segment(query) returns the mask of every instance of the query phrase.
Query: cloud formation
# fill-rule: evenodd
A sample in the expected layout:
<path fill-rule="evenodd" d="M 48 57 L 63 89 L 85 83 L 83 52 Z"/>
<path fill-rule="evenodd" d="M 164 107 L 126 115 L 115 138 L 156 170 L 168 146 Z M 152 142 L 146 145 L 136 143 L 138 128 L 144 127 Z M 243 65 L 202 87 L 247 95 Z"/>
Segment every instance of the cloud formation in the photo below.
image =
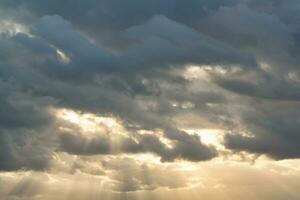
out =
<path fill-rule="evenodd" d="M 85 174 L 104 176 L 111 180 L 116 191 L 126 192 L 163 187 L 174 188 L 187 186 L 189 182 L 182 177 L 173 183 L 159 177 L 161 172 L 148 166 L 138 168 L 140 156 L 152 156 L 160 161 L 159 165 L 207 161 L 219 157 L 228 157 L 245 153 L 257 157 L 264 155 L 277 160 L 299 158 L 300 101 L 300 22 L 300 3 L 296 0 L 279 1 L 273 0 L 174 0 L 125 0 L 121 2 L 113 0 L 61 1 L 30 1 L 2 0 L 0 4 L 0 171 L 38 171 L 75 173 L 76 169 Z M 221 130 L 224 135 L 212 138 L 204 134 L 207 129 Z M 150 170 L 155 174 L 153 179 L 138 180 L 137 174 L 147 174 Z M 67 109 L 69 118 L 61 119 L 58 113 Z M 100 159 L 98 163 L 81 164 L 92 158 Z M 64 155 L 70 163 L 59 161 Z M 106 123 L 100 122 L 102 118 L 111 118 Z M 219 145 L 209 145 L 214 138 Z M 121 159 L 119 166 L 114 162 Z M 136 158 L 128 161 L 125 157 Z M 107 174 L 111 169 L 115 173 Z"/>

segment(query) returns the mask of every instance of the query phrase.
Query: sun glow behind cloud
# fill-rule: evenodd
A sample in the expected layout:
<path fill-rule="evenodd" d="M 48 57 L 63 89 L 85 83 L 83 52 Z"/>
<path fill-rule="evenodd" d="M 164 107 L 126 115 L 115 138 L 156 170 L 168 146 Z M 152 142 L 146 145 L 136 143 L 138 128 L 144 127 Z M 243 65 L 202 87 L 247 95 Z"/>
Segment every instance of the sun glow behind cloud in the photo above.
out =
<path fill-rule="evenodd" d="M 75 200 L 92 199 L 99 200 L 181 200 L 185 199 L 230 200 L 300 200 L 300 174 L 299 132 L 300 128 L 300 73 L 299 69 L 300 35 L 299 21 L 300 1 L 248 0 L 177 0 L 169 1 L 125 0 L 120 1 L 108 0 L 62 1 L 56 0 L 34 1 L 0 0 L 0 200 Z"/>
<path fill-rule="evenodd" d="M 157 173 L 155 169 L 160 168 L 165 177 L 165 170 L 174 170 L 177 172 L 173 176 L 172 180 L 179 178 L 181 176 L 185 176 L 189 174 L 190 178 L 186 179 L 178 189 L 174 188 L 170 185 L 170 189 L 176 191 L 180 194 L 183 191 L 188 191 L 190 190 L 200 194 L 203 193 L 207 193 L 217 199 L 222 197 L 221 196 L 226 192 L 228 196 L 233 195 L 237 192 L 230 188 L 227 181 L 234 182 L 247 186 L 247 179 L 248 173 L 253 174 L 253 176 L 257 176 L 263 172 L 267 178 L 267 184 L 269 184 L 280 189 L 285 190 L 292 195 L 297 195 L 293 189 L 287 189 L 292 186 L 285 187 L 281 184 L 278 185 L 278 181 L 287 176 L 294 176 L 299 177 L 300 169 L 299 161 L 293 161 L 271 162 L 266 158 L 262 158 L 256 161 L 254 165 L 246 160 L 244 164 L 239 163 L 234 161 L 234 157 L 232 157 L 233 161 L 216 160 L 209 163 L 193 163 L 184 161 L 176 163 L 161 163 L 156 156 L 148 154 L 142 154 L 138 155 L 123 155 L 118 159 L 129 159 L 136 164 L 128 168 L 129 171 L 134 170 L 140 170 L 135 167 L 148 166 L 149 168 L 147 176 L 154 176 L 150 173 Z M 94 130 L 98 130 L 100 124 L 106 126 L 113 132 L 117 130 L 125 131 L 121 124 L 115 119 L 111 117 L 101 117 L 91 114 L 77 113 L 79 112 L 63 109 L 57 112 L 57 117 L 72 123 L 83 129 L 85 132 L 91 132 Z M 197 133 L 201 138 L 202 142 L 208 145 L 213 145 L 220 150 L 224 150 L 225 148 L 222 144 L 224 131 L 220 130 L 206 129 L 198 130 L 184 130 L 192 134 Z M 93 165 L 99 169 L 93 172 L 100 175 L 98 182 L 103 187 L 105 185 L 107 191 L 115 189 L 115 181 L 109 178 L 106 180 L 105 175 L 100 172 L 106 170 L 101 167 L 99 167 L 97 156 L 89 160 L 87 164 L 91 170 Z M 164 184 L 160 190 L 159 186 L 156 191 L 152 191 L 154 196 L 159 195 L 160 191 L 164 191 Z M 220 191 L 214 195 L 209 192 L 213 188 Z M 86 171 L 82 168 L 83 171 L 76 171 L 87 175 L 93 171 Z M 263 183 L 264 179 L 258 179 L 256 184 L 259 185 Z M 269 178 L 269 176 L 275 176 L 276 173 L 277 178 Z M 142 182 L 144 177 L 139 177 Z M 284 171 L 287 167 L 290 171 Z M 290 168 L 290 164 L 295 167 Z M 255 199 L 255 194 L 251 196 Z M 264 189 L 262 193 L 266 193 Z M 76 163 L 79 158 L 76 158 Z M 140 193 L 140 190 L 135 193 Z M 295 166 L 297 162 L 298 167 Z"/>
<path fill-rule="evenodd" d="M 5 180 L 6 184 L 0 191 L 0 197 L 12 193 L 16 196 L 21 195 L 26 195 L 32 199 L 53 199 L 55 194 L 61 194 L 56 199 L 64 200 L 71 199 L 95 199 L 104 198 L 108 200 L 113 200 L 121 198 L 150 198 L 161 199 L 169 198 L 181 200 L 185 198 L 195 198 L 199 196 L 206 196 L 212 199 L 229 200 L 246 193 L 249 195 L 244 199 L 258 199 L 271 196 L 278 195 L 277 191 L 283 191 L 294 199 L 299 197 L 296 191 L 299 186 L 300 174 L 300 161 L 292 160 L 277 162 L 264 158 L 257 159 L 254 165 L 246 160 L 242 162 L 231 159 L 224 160 L 218 159 L 211 161 L 198 163 L 183 161 L 172 163 L 162 163 L 157 156 L 151 154 L 98 156 L 74 156 L 59 152 L 53 157 L 48 173 L 38 172 L 0 173 L 0 181 Z M 61 127 L 72 124 L 83 131 L 87 136 L 93 137 L 104 126 L 113 133 L 125 130 L 121 122 L 112 117 L 103 117 L 88 113 L 83 113 L 67 109 L 60 109 L 56 111 L 56 118 L 63 121 Z M 215 146 L 221 150 L 225 148 L 221 145 L 224 132 L 220 130 L 206 129 L 186 130 L 191 134 L 197 132 L 205 144 Z M 135 183 L 135 187 L 127 185 Z"/>
<path fill-rule="evenodd" d="M 68 109 L 61 109 L 56 111 L 56 115 L 58 118 L 74 124 L 81 128 L 85 131 L 90 132 L 97 131 L 98 127 L 105 126 L 110 129 L 121 131 L 122 127 L 120 123 L 115 118 L 109 117 L 101 117 L 91 113 L 82 113 L 78 112 Z"/>

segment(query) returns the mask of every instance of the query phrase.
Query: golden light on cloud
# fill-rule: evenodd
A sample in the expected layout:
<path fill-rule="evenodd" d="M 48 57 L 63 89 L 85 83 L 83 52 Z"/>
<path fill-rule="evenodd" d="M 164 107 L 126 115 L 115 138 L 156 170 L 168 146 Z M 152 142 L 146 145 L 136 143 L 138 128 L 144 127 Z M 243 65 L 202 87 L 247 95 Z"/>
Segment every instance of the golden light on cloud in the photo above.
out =
<path fill-rule="evenodd" d="M 217 129 L 186 129 L 184 130 L 190 134 L 196 134 L 200 136 L 202 142 L 207 145 L 211 145 L 215 146 L 218 150 L 221 150 L 225 148 L 223 145 L 223 137 L 225 133 L 225 130 Z"/>
<path fill-rule="evenodd" d="M 58 119 L 64 120 L 67 122 L 77 126 L 85 132 L 93 133 L 101 131 L 101 129 L 107 129 L 111 130 L 120 134 L 124 134 L 126 132 L 123 127 L 121 123 L 116 119 L 112 117 L 106 117 L 100 116 L 90 113 L 81 113 L 77 111 L 68 109 L 60 109 L 55 112 Z"/>
<path fill-rule="evenodd" d="M 63 1 L 55 0 L 34 1 L 0 0 L 0 200 L 208 200 L 300 200 L 300 72 L 299 68 L 300 58 L 300 1 L 256 0 L 178 0 L 170 1 L 124 0 L 120 1 L 108 0 Z"/>
<path fill-rule="evenodd" d="M 103 173 L 97 176 L 77 171 L 71 174 L 67 173 L 45 173 L 34 172 L 0 173 L 0 182 L 5 179 L 7 183 L 0 188 L 0 197 L 9 193 L 14 193 L 18 190 L 18 195 L 27 195 L 33 199 L 39 199 L 39 196 L 50 200 L 55 197 L 60 200 L 75 199 L 98 199 L 113 200 L 127 196 L 145 198 L 149 195 L 156 199 L 162 199 L 169 198 L 181 200 L 184 197 L 200 199 L 205 196 L 215 200 L 227 200 L 238 199 L 241 195 L 246 193 L 245 200 L 260 199 L 272 196 L 279 199 L 282 197 L 280 193 L 287 195 L 293 199 L 299 198 L 298 190 L 300 177 L 299 172 L 300 166 L 299 161 L 263 162 L 256 167 L 246 163 L 230 162 L 210 162 L 199 164 L 175 163 L 171 164 L 153 163 L 146 160 L 135 162 L 133 158 L 120 158 L 116 160 L 107 160 L 105 166 L 113 168 L 103 168 Z M 135 180 L 144 185 L 135 191 L 128 191 L 124 193 L 117 190 L 121 189 L 125 189 L 127 184 L 131 184 Z M 285 173 L 291 164 L 295 169 L 291 170 L 289 174 Z M 85 164 L 87 167 L 92 166 L 93 158 Z M 26 184 L 30 184 L 30 187 L 23 188 Z M 94 164 L 98 163 L 94 158 Z"/>
<path fill-rule="evenodd" d="M 30 195 L 30 199 L 39 200 L 39 198 L 52 200 L 53 198 L 61 200 L 74 199 L 95 199 L 113 200 L 123 198 L 138 198 L 142 199 L 150 197 L 160 200 L 169 199 L 181 200 L 185 198 L 192 198 L 197 199 L 204 196 L 214 200 L 228 200 L 237 199 L 240 195 L 245 193 L 249 194 L 246 200 L 258 199 L 278 194 L 273 191 L 281 191 L 298 199 L 299 195 L 295 191 L 300 186 L 297 182 L 300 178 L 300 161 L 286 161 L 278 162 L 262 159 L 257 161 L 254 165 L 248 162 L 242 163 L 234 161 L 217 160 L 197 163 L 184 161 L 162 163 L 157 156 L 150 154 L 98 156 L 79 156 L 66 153 L 56 153 L 51 163 L 49 171 L 45 173 L 32 172 L 6 173 L 0 173 L 0 181 L 5 180 L 5 187 L 0 188 L 0 198 L 16 192 L 21 195 Z M 63 109 L 57 112 L 57 117 L 76 125 L 84 131 L 90 132 L 103 124 L 112 129 L 121 125 L 115 119 L 88 114 L 79 113 L 75 111 Z M 204 129 L 200 130 L 186 130 L 191 134 L 198 133 L 203 143 L 221 148 L 222 130 Z M 32 186 L 21 189 L 28 184 Z"/>
<path fill-rule="evenodd" d="M 94 114 L 90 113 L 83 113 L 77 112 L 73 110 L 66 109 L 62 109 L 57 111 L 57 117 L 68 121 L 72 123 L 76 124 L 83 128 L 87 128 L 89 130 L 96 127 L 97 125 L 102 124 L 103 124 L 111 128 L 119 127 L 120 126 L 116 119 L 115 119 L 111 117 L 100 117 Z"/>

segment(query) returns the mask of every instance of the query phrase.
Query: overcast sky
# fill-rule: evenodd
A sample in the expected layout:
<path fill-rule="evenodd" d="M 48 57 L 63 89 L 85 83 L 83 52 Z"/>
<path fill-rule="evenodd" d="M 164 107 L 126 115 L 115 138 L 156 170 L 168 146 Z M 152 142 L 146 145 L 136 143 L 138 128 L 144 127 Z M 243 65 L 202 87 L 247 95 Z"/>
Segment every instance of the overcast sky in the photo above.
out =
<path fill-rule="evenodd" d="M 63 0 L 0 0 L 0 199 L 11 200 L 150 200 L 154 199 L 163 200 L 203 199 L 212 200 L 300 200 L 300 0 Z"/>

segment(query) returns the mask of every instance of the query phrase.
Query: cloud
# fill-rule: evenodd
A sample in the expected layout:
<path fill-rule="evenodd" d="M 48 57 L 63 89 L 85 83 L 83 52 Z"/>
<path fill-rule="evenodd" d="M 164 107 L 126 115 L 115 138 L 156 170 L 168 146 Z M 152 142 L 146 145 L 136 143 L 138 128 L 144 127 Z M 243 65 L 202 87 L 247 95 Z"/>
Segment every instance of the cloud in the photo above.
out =
<path fill-rule="evenodd" d="M 215 199 L 238 199 L 242 196 L 251 199 L 299 199 L 299 142 L 300 116 L 299 112 L 300 82 L 299 59 L 300 45 L 300 4 L 298 0 L 277 1 L 273 0 L 146 0 L 35 1 L 1 0 L 0 5 L 0 186 L 0 199 L 94 199 L 100 197 L 104 199 L 194 199 L 195 195 Z M 248 165 L 248 158 L 256 160 Z"/>
<path fill-rule="evenodd" d="M 290 76 L 284 77 L 278 77 L 270 76 L 269 74 L 262 71 L 239 73 L 239 77 L 234 75 L 238 75 L 233 73 L 232 76 L 216 76 L 215 80 L 217 84 L 226 89 L 242 95 L 248 95 L 246 96 L 256 97 L 275 100 L 280 100 L 299 101 L 300 94 L 299 91 L 299 84 L 297 81 L 297 76 L 295 73 L 294 79 Z"/>
<path fill-rule="evenodd" d="M 132 40 L 138 40 L 138 43 L 134 43 L 127 48 L 117 54 L 110 51 L 93 43 L 74 29 L 71 24 L 58 15 L 52 16 L 44 16 L 33 28 L 32 33 L 42 38 L 66 54 L 71 61 L 68 67 L 63 66 L 59 67 L 45 66 L 48 72 L 52 77 L 59 76 L 63 79 L 70 77 L 74 79 L 78 77 L 93 77 L 96 73 L 129 74 L 133 72 L 138 73 L 144 73 L 149 70 L 162 69 L 168 68 L 172 66 L 183 66 L 188 64 L 235 65 L 244 65 L 250 67 L 256 67 L 255 59 L 249 55 L 241 53 L 222 43 L 200 34 L 188 27 L 162 16 L 154 16 L 142 25 L 132 27 L 124 31 L 124 36 Z M 55 31 L 59 28 L 59 32 Z"/>
<path fill-rule="evenodd" d="M 216 0 L 212 1 L 130 1 L 119 2 L 102 0 L 104 1 L 66 2 L 56 1 L 41 3 L 34 1 L 4 1 L 0 3 L 1 10 L 7 10 L 0 24 L 9 21 L 10 25 L 3 28 L 0 37 L 0 86 L 1 92 L 0 103 L 0 137 L 6 142 L 2 147 L 1 159 L 5 161 L 1 170 L 14 170 L 24 168 L 47 169 L 55 150 L 82 156 L 150 153 L 160 157 L 162 161 L 174 161 L 181 160 L 198 161 L 209 160 L 219 155 L 213 147 L 204 145 L 199 136 L 190 134 L 179 124 L 192 124 L 204 128 L 208 126 L 222 129 L 238 135 L 226 135 L 225 142 L 227 148 L 237 151 L 246 151 L 258 154 L 266 154 L 278 159 L 285 158 L 298 158 L 299 153 L 296 149 L 298 138 L 296 131 L 298 129 L 299 73 L 297 66 L 299 62 L 299 28 L 298 17 L 299 3 L 292 1 L 281 3 L 270 1 L 259 2 L 253 1 Z M 54 123 L 56 116 L 48 110 L 63 108 L 85 113 L 93 113 L 97 116 L 112 116 L 121 120 L 126 130 L 134 135 L 122 139 L 122 144 L 117 151 L 112 151 L 110 145 L 110 137 L 87 138 L 81 135 L 67 133 L 59 135 L 59 125 Z M 169 147 L 155 135 L 139 135 L 138 130 L 161 131 L 164 139 L 170 140 L 173 146 Z M 50 145 L 41 138 L 48 134 L 55 138 Z M 185 75 L 192 66 L 198 70 L 199 74 Z M 188 114 L 192 117 L 186 122 L 177 123 Z M 29 148 L 31 141 L 28 137 L 33 139 L 38 145 Z M 250 133 L 254 137 L 243 137 L 244 132 Z M 16 15 L 9 10 L 20 10 Z M 51 135 L 49 129 L 53 130 Z"/>
<path fill-rule="evenodd" d="M 59 138 L 60 144 L 58 151 L 61 151 L 76 155 L 113 155 L 132 154 L 151 153 L 160 157 L 162 161 L 166 161 L 170 162 L 176 160 L 184 160 L 197 161 L 208 160 L 216 156 L 217 154 L 216 150 L 212 147 L 207 147 L 200 142 L 200 138 L 196 135 L 192 136 L 185 133 L 180 133 L 181 139 L 171 139 L 172 147 L 168 146 L 160 140 L 165 139 L 151 134 L 146 134 L 138 135 L 134 137 L 130 136 L 129 137 L 119 136 L 114 133 L 107 136 L 86 137 L 84 133 L 69 133 L 65 132 L 60 134 Z"/>
<path fill-rule="evenodd" d="M 111 177 L 119 182 L 114 186 L 116 191 L 130 192 L 142 190 L 147 190 L 151 191 L 160 188 L 167 188 L 171 189 L 187 187 L 189 181 L 188 178 L 178 173 L 180 172 L 176 168 L 172 169 L 167 169 L 162 166 L 158 167 L 151 164 L 141 164 L 137 162 L 133 159 L 127 158 L 119 160 L 114 159 L 108 160 L 103 161 L 102 164 L 105 169 L 108 169 L 114 171 Z M 174 177 L 172 181 L 164 176 L 166 175 Z"/>
<path fill-rule="evenodd" d="M 261 154 L 266 154 L 273 158 L 278 159 L 298 158 L 300 153 L 297 147 L 298 146 L 299 136 L 298 131 L 300 123 L 299 122 L 299 115 L 297 111 L 299 107 L 299 102 L 281 102 L 273 103 L 267 102 L 262 102 L 257 104 L 253 104 L 253 108 L 246 113 L 243 114 L 242 123 L 246 126 L 246 130 L 250 132 L 251 136 L 232 135 L 228 135 L 225 139 L 228 148 L 239 151 L 244 150 L 252 153 Z"/>
<path fill-rule="evenodd" d="M 1 144 L 0 151 L 1 149 L 0 158 L 1 162 L 0 166 L 0 170 L 9 170 L 7 171 L 16 170 L 22 168 L 41 170 L 47 167 L 50 156 L 50 151 L 47 146 L 43 146 L 43 142 L 37 136 L 39 131 L 43 130 L 43 126 L 48 126 L 52 121 L 52 117 L 44 107 L 48 105 L 52 101 L 51 98 L 41 97 L 34 97 L 27 93 L 22 92 L 18 87 L 0 80 L 1 94 L 0 101 L 1 103 L 0 110 L 0 132 Z M 43 135 L 38 136 L 43 138 Z"/>

